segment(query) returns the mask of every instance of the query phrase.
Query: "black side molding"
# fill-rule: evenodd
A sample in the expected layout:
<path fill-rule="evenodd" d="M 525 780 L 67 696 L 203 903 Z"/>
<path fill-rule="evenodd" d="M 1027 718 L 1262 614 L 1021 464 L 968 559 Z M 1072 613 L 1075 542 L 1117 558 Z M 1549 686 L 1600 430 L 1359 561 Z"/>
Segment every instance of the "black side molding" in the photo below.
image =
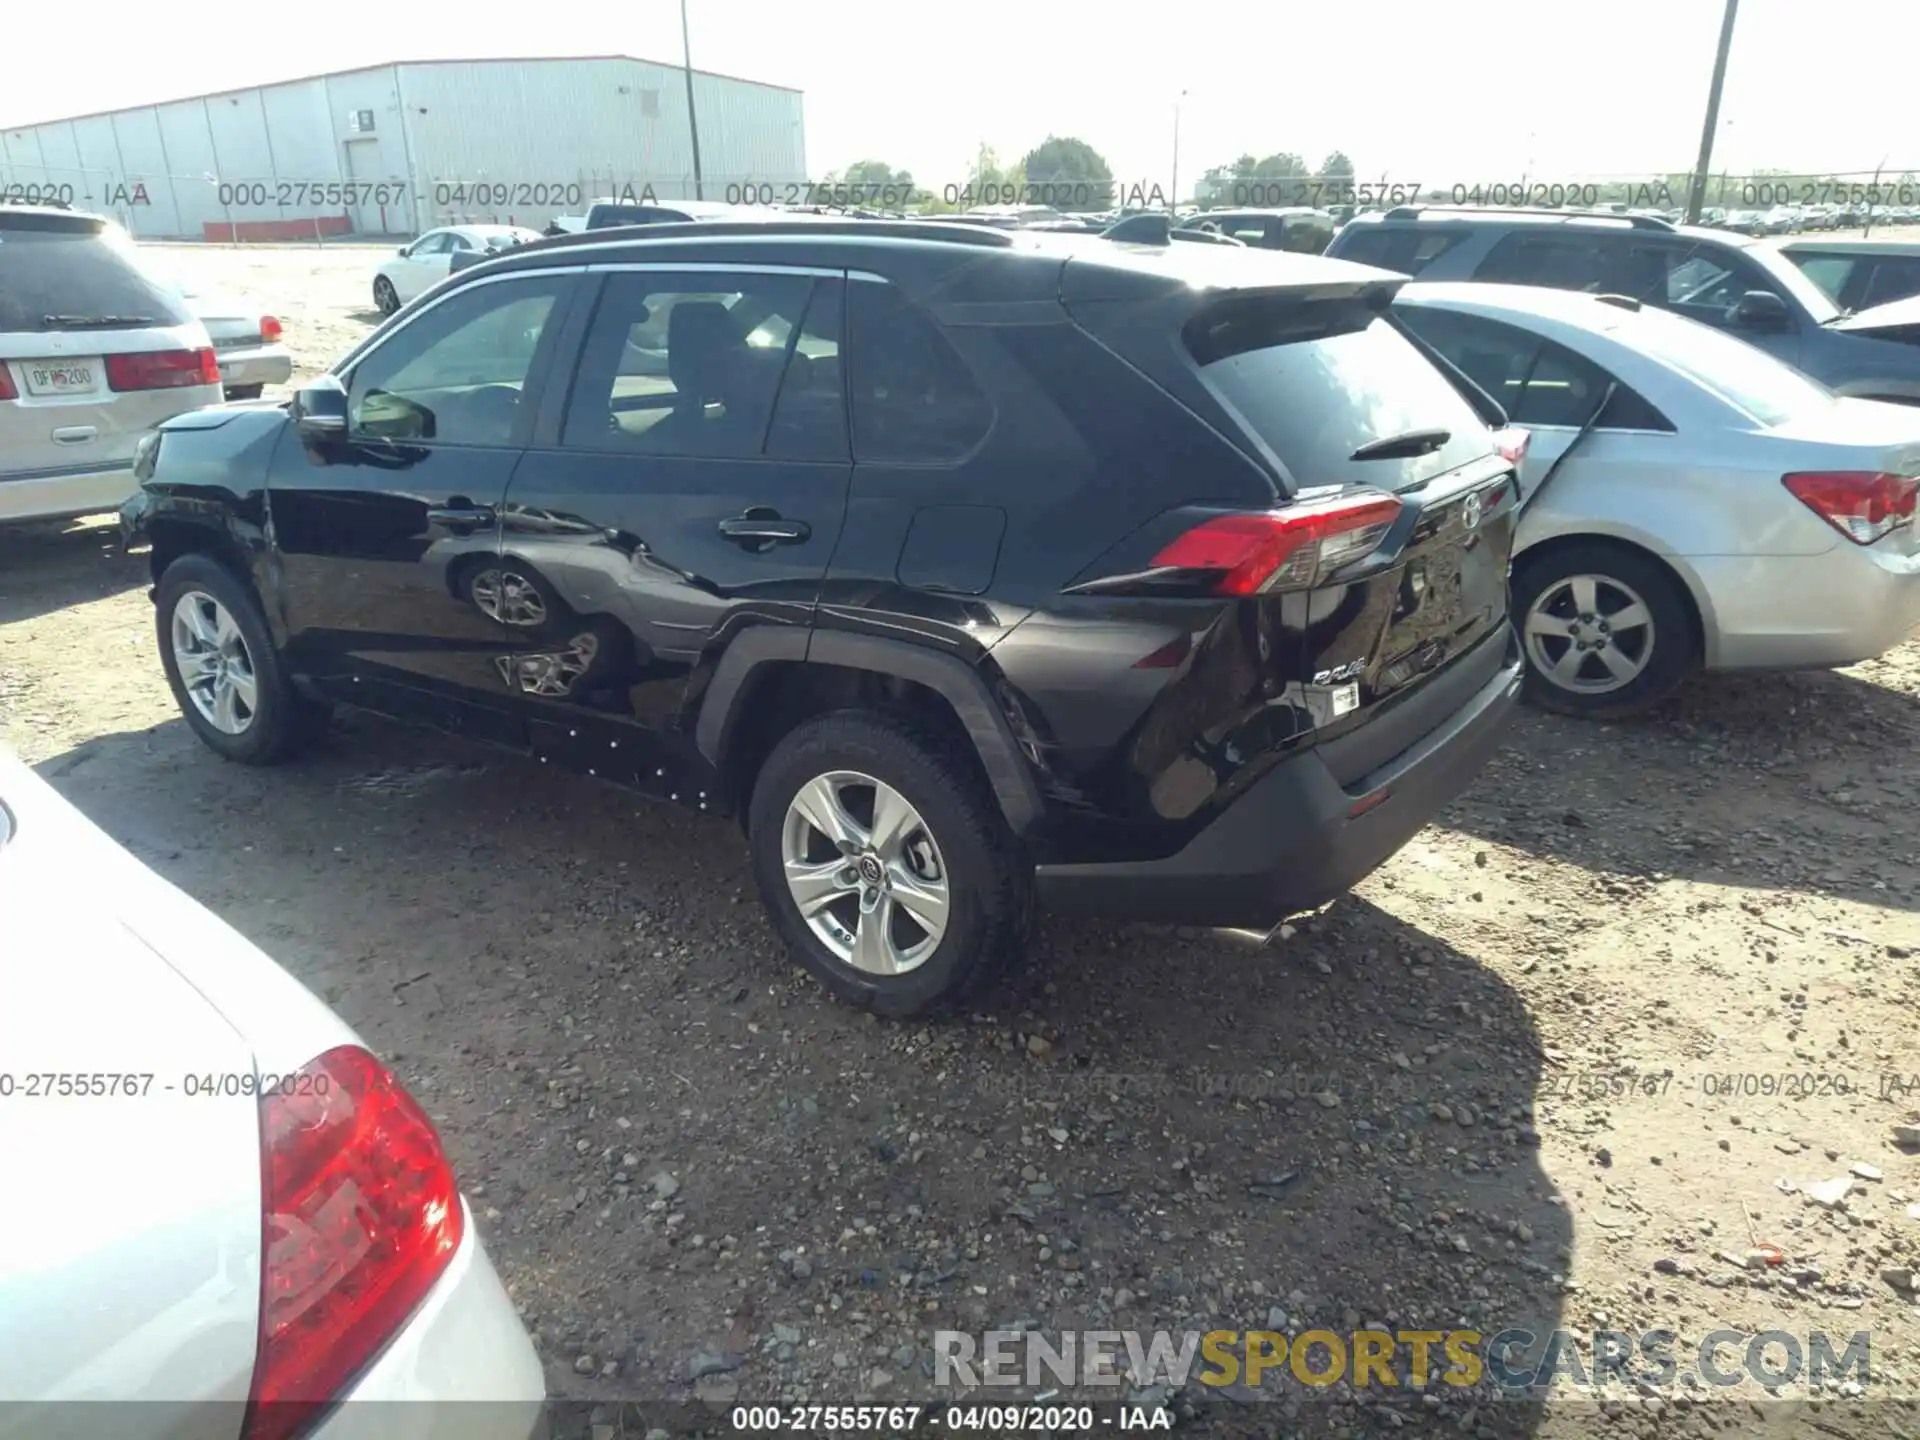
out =
<path fill-rule="evenodd" d="M 738 719 L 738 703 L 753 669 L 768 662 L 802 660 L 891 675 L 928 687 L 946 699 L 970 736 L 1008 823 L 1017 834 L 1023 832 L 1041 815 L 1039 792 L 1008 723 L 980 672 L 959 658 L 903 642 L 849 633 L 763 626 L 740 634 L 723 655 L 703 698 L 695 727 L 695 745 L 710 764 L 720 767 Z"/>

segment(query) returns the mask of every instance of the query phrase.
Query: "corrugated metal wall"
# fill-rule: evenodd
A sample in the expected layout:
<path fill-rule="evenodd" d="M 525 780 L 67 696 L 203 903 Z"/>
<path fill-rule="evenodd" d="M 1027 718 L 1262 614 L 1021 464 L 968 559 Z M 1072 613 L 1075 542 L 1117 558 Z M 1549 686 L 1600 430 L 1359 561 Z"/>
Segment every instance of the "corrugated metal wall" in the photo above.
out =
<path fill-rule="evenodd" d="M 453 220 L 499 219 L 540 226 L 603 195 L 651 191 L 661 200 L 694 195 L 684 72 L 642 60 L 610 59 L 417 63 L 345 73 L 0 132 L 0 199 L 54 198 L 112 215 L 137 236 L 192 239 L 237 232 L 293 237 L 306 233 L 406 234 Z M 701 158 L 707 199 L 753 198 L 806 179 L 802 94 L 696 72 Z"/>

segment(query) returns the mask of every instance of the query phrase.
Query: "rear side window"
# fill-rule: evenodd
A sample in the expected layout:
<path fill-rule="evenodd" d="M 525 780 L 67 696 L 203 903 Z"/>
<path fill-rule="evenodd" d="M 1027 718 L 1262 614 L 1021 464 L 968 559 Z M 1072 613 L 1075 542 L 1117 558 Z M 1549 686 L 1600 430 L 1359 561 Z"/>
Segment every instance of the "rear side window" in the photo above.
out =
<path fill-rule="evenodd" d="M 1445 231 L 1413 227 L 1398 228 L 1350 226 L 1335 239 L 1331 253 L 1342 259 L 1372 265 L 1410 275 L 1417 275 L 1436 259 L 1445 254 L 1465 238 L 1465 231 Z"/>
<path fill-rule="evenodd" d="M 1599 422 L 1600 428 L 1673 431 L 1673 424 L 1639 394 L 1594 363 L 1557 344 L 1513 326 L 1421 305 L 1402 305 L 1397 311 L 1406 324 L 1501 403 L 1514 423 L 1523 426 L 1578 428 L 1587 424 L 1610 382 L 1617 388 Z"/>
<path fill-rule="evenodd" d="M 94 228 L 79 229 L 70 218 L 50 217 L 60 223 L 42 226 L 11 217 L 0 225 L 0 332 L 166 327 L 186 324 L 191 317 L 182 300 L 144 273 Z"/>
<path fill-rule="evenodd" d="M 851 285 L 848 292 L 849 347 L 853 450 L 856 462 L 936 463 L 960 459 L 983 440 L 993 420 L 992 405 L 953 346 L 928 317 L 909 303 L 892 285 L 864 281 Z"/>
<path fill-rule="evenodd" d="M 1187 324 L 1186 342 L 1203 378 L 1248 432 L 1273 452 L 1299 488 L 1360 482 L 1393 490 L 1411 488 L 1490 452 L 1490 431 L 1457 389 L 1391 323 L 1366 305 L 1352 300 L 1302 302 L 1290 297 L 1242 297 L 1214 306 Z M 1428 428 L 1447 431 L 1447 439 L 1431 452 L 1406 458 L 1352 459 L 1367 444 Z"/>
<path fill-rule="evenodd" d="M 1476 280 L 1539 286 L 1549 288 L 1599 292 L 1606 288 L 1608 263 L 1612 248 L 1603 237 L 1578 238 L 1512 234 L 1497 243 L 1475 273 Z"/>

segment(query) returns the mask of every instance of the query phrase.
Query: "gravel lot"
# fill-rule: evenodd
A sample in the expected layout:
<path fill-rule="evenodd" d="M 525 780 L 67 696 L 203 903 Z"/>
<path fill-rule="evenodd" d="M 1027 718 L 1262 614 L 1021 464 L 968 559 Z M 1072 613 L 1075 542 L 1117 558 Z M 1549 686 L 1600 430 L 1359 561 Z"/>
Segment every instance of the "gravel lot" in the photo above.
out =
<path fill-rule="evenodd" d="M 441 738 L 351 716 L 313 759 L 269 773 L 222 764 L 190 738 L 160 678 L 144 569 L 100 523 L 0 532 L 0 733 L 111 834 L 265 948 L 341 1012 L 404 1076 L 440 1125 L 492 1252 L 537 1338 L 554 1395 L 583 1399 L 928 1399 L 931 1332 L 997 1326 L 1654 1330 L 1696 1341 L 1715 1329 L 1872 1334 L 1868 1399 L 1761 1389 L 1557 1392 L 1543 1404 L 1474 1391 L 1284 1387 L 1277 1405 L 1192 1385 L 1175 1404 L 1192 1433 L 1529 1435 L 1786 1433 L 1873 1437 L 1920 1434 L 1920 1148 L 1895 1141 L 1920 1119 L 1920 641 L 1848 672 L 1703 680 L 1646 722 L 1595 726 L 1527 713 L 1475 789 L 1362 888 L 1263 953 L 1207 933 L 1047 921 L 1030 967 L 985 1011 L 934 1026 L 883 1023 L 836 1006 L 779 956 L 733 829 Z M 319 371 L 373 322 L 368 285 L 383 248 L 171 249 L 168 256 L 281 316 L 302 376 Z M 1851 1175 L 1852 1194 L 1825 1206 L 1805 1188 Z M 1783 1264 L 1745 1263 L 1759 1245 L 1779 1246 Z"/>

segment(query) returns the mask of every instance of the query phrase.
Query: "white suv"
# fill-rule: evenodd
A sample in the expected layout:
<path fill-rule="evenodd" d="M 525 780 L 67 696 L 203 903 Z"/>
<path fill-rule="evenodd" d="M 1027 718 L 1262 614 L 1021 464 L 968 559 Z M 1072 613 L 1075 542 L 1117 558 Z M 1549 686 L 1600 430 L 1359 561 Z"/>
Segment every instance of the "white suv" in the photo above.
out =
<path fill-rule="evenodd" d="M 173 291 L 146 276 L 103 232 L 108 222 L 97 216 L 46 207 L 0 205 L 0 523 L 71 516 L 114 509 L 136 489 L 132 466 L 138 440 L 162 421 L 184 411 L 220 403 L 223 397 L 218 361 L 204 326 Z"/>

